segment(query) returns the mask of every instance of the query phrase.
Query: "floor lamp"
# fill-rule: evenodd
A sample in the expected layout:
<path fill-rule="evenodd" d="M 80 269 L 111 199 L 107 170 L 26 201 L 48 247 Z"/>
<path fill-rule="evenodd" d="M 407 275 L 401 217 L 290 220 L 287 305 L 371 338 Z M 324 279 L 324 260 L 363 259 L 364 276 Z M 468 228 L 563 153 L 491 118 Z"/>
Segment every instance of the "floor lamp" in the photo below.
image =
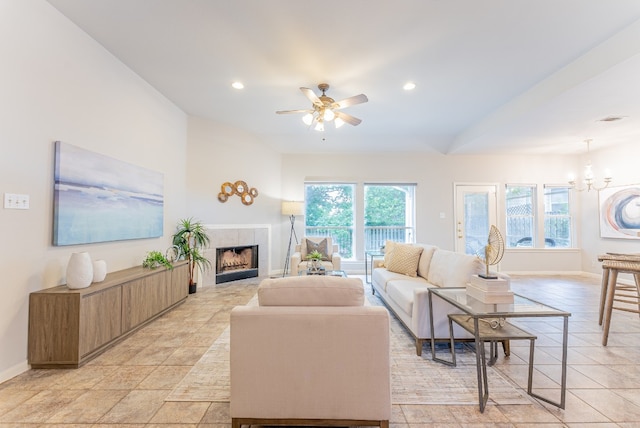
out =
<path fill-rule="evenodd" d="M 294 228 L 295 218 L 296 215 L 300 216 L 304 214 L 304 202 L 298 201 L 282 201 L 282 215 L 286 215 L 289 216 L 291 226 L 287 253 L 285 261 L 283 273 L 283 277 L 285 277 L 289 270 L 290 258 L 291 252 L 292 238 L 295 237 L 296 246 L 298 243 L 298 239 Z"/>

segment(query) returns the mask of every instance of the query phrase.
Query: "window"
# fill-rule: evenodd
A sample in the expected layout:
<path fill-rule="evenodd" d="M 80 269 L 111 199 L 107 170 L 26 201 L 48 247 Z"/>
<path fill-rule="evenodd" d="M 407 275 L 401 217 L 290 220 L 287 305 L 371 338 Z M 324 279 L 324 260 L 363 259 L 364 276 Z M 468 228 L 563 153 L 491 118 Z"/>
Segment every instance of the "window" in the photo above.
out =
<path fill-rule="evenodd" d="M 415 242 L 415 184 L 400 183 L 396 184 L 377 183 L 369 184 L 339 183 L 305 183 L 305 234 L 309 236 L 331 236 L 334 242 L 339 245 L 340 254 L 345 259 L 356 259 L 358 253 L 362 259 L 364 251 L 379 250 L 387 239 L 402 242 Z"/>
<path fill-rule="evenodd" d="M 333 241 L 338 244 L 341 256 L 346 259 L 353 258 L 354 250 L 353 246 L 355 210 L 354 203 L 355 185 L 339 183 L 314 183 L 305 185 L 305 235 L 310 236 L 331 236 Z"/>
<path fill-rule="evenodd" d="M 537 187 L 533 185 L 506 185 L 506 248 L 524 247 L 543 248 L 570 248 L 572 244 L 572 226 L 570 196 L 570 187 L 562 185 L 544 185 L 543 197 L 540 201 L 545 212 L 539 212 L 536 203 L 536 193 Z M 544 235 L 538 235 L 538 231 L 543 231 Z"/>
<path fill-rule="evenodd" d="M 414 242 L 415 238 L 415 184 L 364 184 L 364 221 L 365 251 L 379 250 L 387 240 L 402 242 Z"/>
<path fill-rule="evenodd" d="M 551 247 L 568 248 L 572 246 L 571 237 L 570 195 L 570 187 L 564 186 L 551 186 L 545 185 L 544 192 L 544 206 L 545 210 L 544 217 L 544 227 L 545 247 Z"/>
<path fill-rule="evenodd" d="M 534 223 L 535 201 L 536 185 L 508 185 L 506 187 L 506 248 L 521 247 L 531 247 L 535 246 L 535 230 Z"/>

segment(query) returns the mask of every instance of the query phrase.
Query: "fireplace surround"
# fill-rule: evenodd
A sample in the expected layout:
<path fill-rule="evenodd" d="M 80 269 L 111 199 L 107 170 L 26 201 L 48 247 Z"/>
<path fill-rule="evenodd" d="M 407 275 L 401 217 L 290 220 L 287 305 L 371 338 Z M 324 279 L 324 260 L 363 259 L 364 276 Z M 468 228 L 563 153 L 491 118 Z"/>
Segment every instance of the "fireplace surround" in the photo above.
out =
<path fill-rule="evenodd" d="M 206 232 L 210 239 L 210 245 L 203 253 L 206 258 L 211 262 L 211 268 L 201 274 L 199 284 L 206 285 L 211 285 L 222 284 L 219 280 L 217 271 L 218 249 L 240 248 L 247 247 L 256 246 L 258 250 L 253 253 L 257 260 L 257 277 L 265 277 L 269 276 L 270 270 L 270 257 L 271 225 L 265 224 L 229 225 L 206 224 L 205 226 Z M 227 281 L 233 281 L 239 278 L 234 275 L 229 274 L 230 279 Z"/>

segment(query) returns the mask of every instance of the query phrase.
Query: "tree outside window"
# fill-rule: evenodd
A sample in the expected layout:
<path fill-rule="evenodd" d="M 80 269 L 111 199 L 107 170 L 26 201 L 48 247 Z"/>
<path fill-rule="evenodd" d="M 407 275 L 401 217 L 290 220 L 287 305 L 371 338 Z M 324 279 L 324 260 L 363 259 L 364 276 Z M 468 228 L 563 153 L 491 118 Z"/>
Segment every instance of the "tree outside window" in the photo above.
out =
<path fill-rule="evenodd" d="M 379 250 L 387 240 L 399 242 L 414 242 L 415 238 L 414 221 L 414 214 L 415 184 L 364 184 L 364 197 L 365 201 L 364 210 L 365 251 Z"/>
<path fill-rule="evenodd" d="M 333 241 L 338 244 L 340 253 L 343 258 L 348 259 L 353 257 L 354 215 L 354 184 L 332 183 L 305 184 L 305 204 L 306 208 L 305 219 L 305 235 L 310 236 L 331 236 Z"/>

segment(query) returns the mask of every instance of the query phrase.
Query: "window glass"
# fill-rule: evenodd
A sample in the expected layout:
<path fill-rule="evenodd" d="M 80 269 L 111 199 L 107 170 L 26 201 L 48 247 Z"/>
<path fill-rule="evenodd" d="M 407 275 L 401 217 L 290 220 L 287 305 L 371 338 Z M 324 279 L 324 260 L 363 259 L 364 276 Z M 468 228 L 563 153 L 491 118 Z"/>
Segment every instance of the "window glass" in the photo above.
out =
<path fill-rule="evenodd" d="M 562 248 L 568 248 L 572 246 L 571 237 L 570 195 L 570 187 L 562 186 L 545 186 L 544 193 L 544 206 L 545 210 L 544 217 L 544 226 L 545 248 L 551 248 L 555 247 Z"/>
<path fill-rule="evenodd" d="M 355 209 L 354 202 L 355 185 L 346 183 L 314 183 L 305 185 L 305 236 L 331 236 L 334 243 L 338 244 L 341 256 L 346 259 L 353 259 L 354 251 L 353 245 Z"/>
<path fill-rule="evenodd" d="M 506 185 L 506 237 L 505 239 L 507 248 L 524 247 L 532 247 L 536 246 L 534 221 L 535 205 L 535 199 L 536 185 Z"/>
<path fill-rule="evenodd" d="M 414 222 L 415 212 L 415 184 L 364 184 L 364 215 L 365 251 L 373 251 L 380 250 L 387 240 L 399 242 L 415 242 L 415 226 Z"/>

